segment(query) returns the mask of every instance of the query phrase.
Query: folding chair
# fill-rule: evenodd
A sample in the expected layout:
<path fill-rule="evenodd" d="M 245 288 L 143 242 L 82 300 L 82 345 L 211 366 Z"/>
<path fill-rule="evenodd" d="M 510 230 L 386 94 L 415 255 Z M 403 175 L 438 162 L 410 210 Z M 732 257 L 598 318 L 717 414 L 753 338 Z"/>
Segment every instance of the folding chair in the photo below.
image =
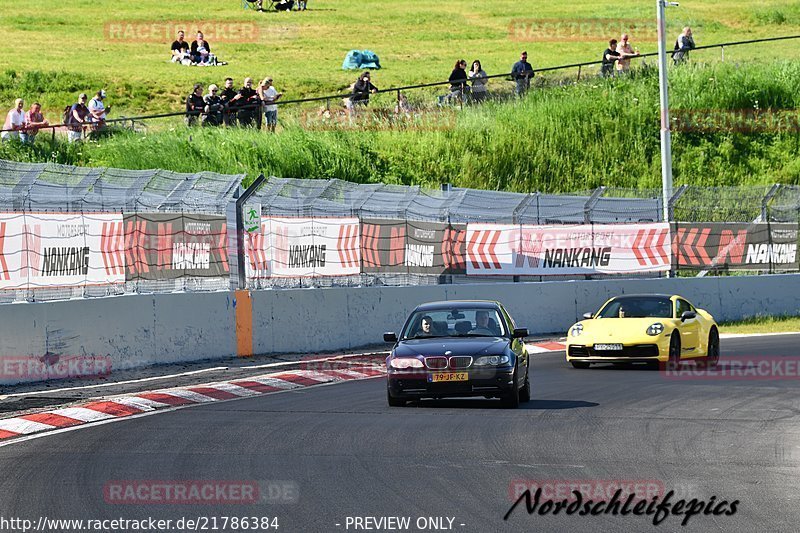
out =
<path fill-rule="evenodd" d="M 256 10 L 257 8 L 257 1 L 259 0 L 241 0 L 242 6 L 242 8 L 246 10 L 248 9 L 252 10 Z"/>

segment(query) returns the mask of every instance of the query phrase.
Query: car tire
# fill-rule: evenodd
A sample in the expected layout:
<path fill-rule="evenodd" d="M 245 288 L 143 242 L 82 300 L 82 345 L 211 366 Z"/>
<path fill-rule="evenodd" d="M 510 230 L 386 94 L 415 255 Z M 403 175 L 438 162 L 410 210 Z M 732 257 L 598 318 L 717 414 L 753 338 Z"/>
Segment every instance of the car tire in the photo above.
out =
<path fill-rule="evenodd" d="M 709 334 L 709 338 L 707 348 L 707 353 L 702 366 L 709 368 L 715 368 L 719 362 L 720 352 L 720 342 L 718 330 L 716 328 L 712 328 Z"/>
<path fill-rule="evenodd" d="M 390 392 L 387 387 L 387 399 L 389 406 L 394 407 L 404 407 L 406 404 L 406 400 L 398 398 L 392 396 Z"/>
<path fill-rule="evenodd" d="M 519 401 L 523 403 L 528 403 L 531 399 L 531 385 L 529 379 L 529 370 L 526 374 L 525 383 L 522 388 L 519 392 Z"/>
<path fill-rule="evenodd" d="M 672 333 L 670 341 L 667 365 L 667 369 L 672 370 L 678 369 L 680 367 L 681 355 L 681 348 L 680 333 L 676 328 Z"/>
<path fill-rule="evenodd" d="M 587 369 L 590 367 L 590 363 L 586 362 L 578 361 L 571 361 L 571 364 L 574 368 L 579 369 Z"/>
<path fill-rule="evenodd" d="M 512 380 L 513 381 L 512 390 L 505 394 L 501 396 L 501 401 L 504 407 L 510 409 L 515 409 L 519 407 L 520 399 L 520 390 L 517 386 L 517 370 L 515 369 Z"/>

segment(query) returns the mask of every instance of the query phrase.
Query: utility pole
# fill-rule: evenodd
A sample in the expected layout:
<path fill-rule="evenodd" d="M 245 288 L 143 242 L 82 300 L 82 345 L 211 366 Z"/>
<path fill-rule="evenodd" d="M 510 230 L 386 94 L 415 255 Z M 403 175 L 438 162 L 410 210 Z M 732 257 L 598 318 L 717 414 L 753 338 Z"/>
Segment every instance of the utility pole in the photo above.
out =
<path fill-rule="evenodd" d="M 678 2 L 669 2 L 665 0 L 656 0 L 657 6 L 658 38 L 658 56 L 659 74 L 661 129 L 660 134 L 661 146 L 663 213 L 663 220 L 669 223 L 669 201 L 672 196 L 673 186 L 672 169 L 671 139 L 668 95 L 665 16 L 665 7 L 670 6 L 678 6 Z"/>

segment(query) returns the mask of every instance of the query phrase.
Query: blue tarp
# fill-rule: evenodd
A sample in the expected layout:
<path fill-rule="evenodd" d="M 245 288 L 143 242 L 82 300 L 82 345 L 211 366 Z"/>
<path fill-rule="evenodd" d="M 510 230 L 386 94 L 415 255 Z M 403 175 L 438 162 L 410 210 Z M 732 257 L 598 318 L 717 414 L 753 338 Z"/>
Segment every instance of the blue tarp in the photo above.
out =
<path fill-rule="evenodd" d="M 369 50 L 358 51 L 360 50 L 351 50 L 346 56 L 342 65 L 342 69 L 347 70 L 372 69 L 381 69 L 380 62 L 378 55 L 374 52 Z"/>

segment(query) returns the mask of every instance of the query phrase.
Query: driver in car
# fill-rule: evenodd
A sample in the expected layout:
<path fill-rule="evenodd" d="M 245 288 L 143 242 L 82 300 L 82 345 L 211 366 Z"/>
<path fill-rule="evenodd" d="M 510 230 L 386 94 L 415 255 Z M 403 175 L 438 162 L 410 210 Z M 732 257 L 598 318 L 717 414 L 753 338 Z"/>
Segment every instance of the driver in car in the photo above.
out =
<path fill-rule="evenodd" d="M 489 321 L 489 312 L 487 311 L 481 310 L 476 312 L 475 316 L 476 320 L 476 326 L 473 330 L 473 332 L 494 335 L 500 334 L 499 333 L 494 326 L 493 328 Z"/>

